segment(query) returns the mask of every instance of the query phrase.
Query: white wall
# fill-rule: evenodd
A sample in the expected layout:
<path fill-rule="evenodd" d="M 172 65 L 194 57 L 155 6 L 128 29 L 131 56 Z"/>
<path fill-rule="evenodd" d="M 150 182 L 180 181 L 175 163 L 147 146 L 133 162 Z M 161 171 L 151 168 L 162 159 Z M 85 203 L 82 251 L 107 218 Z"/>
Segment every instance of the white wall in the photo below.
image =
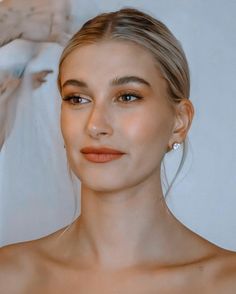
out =
<path fill-rule="evenodd" d="M 236 108 L 236 89 L 235 85 L 236 71 L 236 40 L 235 36 L 236 26 L 235 12 L 236 8 L 236 1 L 205 0 L 184 0 L 104 1 L 94 0 L 82 5 L 80 0 L 73 0 L 73 10 L 76 15 L 78 25 L 89 17 L 105 10 L 114 10 L 124 6 L 132 6 L 150 12 L 165 23 L 181 41 L 189 61 L 192 81 L 191 99 L 195 107 L 195 118 L 189 135 L 191 144 L 186 166 L 175 184 L 168 202 L 169 207 L 182 222 L 194 231 L 211 241 L 225 248 L 236 250 L 236 216 L 235 212 L 236 202 L 236 157 L 235 153 L 236 135 L 236 124 L 235 120 Z M 40 155 L 47 162 L 52 162 L 52 169 L 47 169 L 41 164 L 32 168 L 26 159 L 9 165 L 9 159 L 14 152 L 15 144 L 17 137 L 22 132 L 22 128 L 15 126 L 15 133 L 11 143 L 9 139 L 0 157 L 0 161 L 1 233 L 1 245 L 39 237 L 47 234 L 67 224 L 73 213 L 73 195 L 70 182 L 67 176 L 65 159 L 59 163 L 55 157 L 55 149 L 49 147 L 48 153 Z M 61 144 L 57 113 L 59 102 L 54 100 L 57 95 L 54 86 L 56 74 L 49 77 L 49 83 L 38 90 L 28 100 L 33 99 L 39 104 L 27 110 L 36 111 L 40 108 L 45 109 L 45 132 L 39 132 L 37 139 L 41 144 L 45 144 L 45 138 L 53 133 L 53 140 L 48 142 L 55 146 L 55 138 L 59 138 L 56 144 Z M 38 68 L 53 67 L 56 71 L 56 64 L 60 49 L 55 46 L 43 45 L 41 55 L 28 67 L 28 71 Z M 168 167 L 172 171 L 177 164 L 179 152 L 170 154 L 168 161 Z M 64 175 L 64 183 L 57 180 Z M 35 176 L 39 176 L 40 181 L 35 181 Z M 31 172 L 36 168 L 39 173 Z M 30 141 L 26 148 L 31 148 Z M 46 126 L 51 127 L 48 131 Z"/>

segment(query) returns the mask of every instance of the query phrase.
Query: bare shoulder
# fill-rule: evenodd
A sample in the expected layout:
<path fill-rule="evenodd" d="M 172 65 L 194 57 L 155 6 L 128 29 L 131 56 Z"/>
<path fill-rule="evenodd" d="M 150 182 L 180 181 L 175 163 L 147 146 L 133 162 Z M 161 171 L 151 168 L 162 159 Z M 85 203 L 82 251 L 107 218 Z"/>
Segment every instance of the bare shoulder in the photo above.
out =
<path fill-rule="evenodd" d="M 212 260 L 211 265 L 211 271 L 212 275 L 211 284 L 211 289 L 212 293 L 219 294 L 223 293 L 226 294 L 235 294 L 236 292 L 236 252 L 228 250 L 222 249 L 218 255 Z"/>
<path fill-rule="evenodd" d="M 194 235 L 196 246 L 192 243 L 188 250 L 183 251 L 187 254 L 190 251 L 190 258 L 188 258 L 187 262 L 182 263 L 173 270 L 168 277 L 169 282 L 171 276 L 176 282 L 173 289 L 181 288 L 180 293 L 213 294 L 236 294 L 236 252 L 222 248 L 198 235 Z M 174 290 L 169 293 L 175 293 Z"/>
<path fill-rule="evenodd" d="M 8 293 L 23 293 L 24 286 L 26 282 L 26 278 L 31 274 L 30 269 L 30 264 L 33 259 L 33 252 L 31 248 L 30 242 L 26 242 L 24 243 L 15 244 L 6 246 L 0 249 L 0 277 L 1 291 L 3 294 Z"/>
<path fill-rule="evenodd" d="M 29 293 L 26 289 L 30 288 L 30 284 L 32 283 L 36 284 L 37 282 L 41 283 L 43 282 L 36 279 L 42 279 L 45 275 L 45 260 L 47 260 L 48 251 L 47 249 L 51 239 L 59 232 L 55 233 L 47 236 L 36 240 L 29 241 L 8 245 L 0 248 L 0 276 L 1 294 L 16 294 Z"/>

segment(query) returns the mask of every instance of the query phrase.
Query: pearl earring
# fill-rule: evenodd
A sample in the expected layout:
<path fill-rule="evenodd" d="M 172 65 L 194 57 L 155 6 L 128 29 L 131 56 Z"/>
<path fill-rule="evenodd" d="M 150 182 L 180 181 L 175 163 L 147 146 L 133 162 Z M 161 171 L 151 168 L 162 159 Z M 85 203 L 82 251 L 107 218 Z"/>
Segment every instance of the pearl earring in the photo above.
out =
<path fill-rule="evenodd" d="M 179 148 L 180 144 L 180 143 L 175 142 L 172 146 L 172 149 L 177 150 Z"/>

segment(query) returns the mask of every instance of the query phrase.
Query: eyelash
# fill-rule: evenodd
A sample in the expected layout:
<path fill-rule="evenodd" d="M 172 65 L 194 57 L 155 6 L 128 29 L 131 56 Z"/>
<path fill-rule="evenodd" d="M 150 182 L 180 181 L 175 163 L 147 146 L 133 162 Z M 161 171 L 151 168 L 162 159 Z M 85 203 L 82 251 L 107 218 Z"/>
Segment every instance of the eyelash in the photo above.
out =
<path fill-rule="evenodd" d="M 78 95 L 69 95 L 64 97 L 63 98 L 64 101 L 69 101 L 67 102 L 73 105 L 82 104 L 87 104 L 85 103 L 76 103 L 70 102 L 74 99 L 84 99 L 89 100 Z M 118 96 L 118 98 L 123 97 L 131 96 L 136 98 L 135 100 L 123 102 L 123 103 L 127 104 L 127 103 L 142 99 L 143 97 L 139 95 L 135 94 L 137 93 L 128 92 L 127 93 L 123 93 Z"/>
<path fill-rule="evenodd" d="M 63 100 L 69 103 L 74 105 L 79 104 L 81 103 L 72 103 L 71 100 L 76 99 L 87 99 L 85 98 L 80 97 L 82 96 L 76 95 L 71 95 L 63 97 Z"/>

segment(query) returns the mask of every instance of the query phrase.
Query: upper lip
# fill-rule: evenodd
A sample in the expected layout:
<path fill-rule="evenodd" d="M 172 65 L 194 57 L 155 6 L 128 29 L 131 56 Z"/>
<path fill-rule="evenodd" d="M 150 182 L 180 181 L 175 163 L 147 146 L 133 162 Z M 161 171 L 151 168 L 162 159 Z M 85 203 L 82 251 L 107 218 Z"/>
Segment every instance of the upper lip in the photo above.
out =
<path fill-rule="evenodd" d="M 85 147 L 80 150 L 82 153 L 86 153 L 87 155 L 87 153 L 104 154 L 124 154 L 124 152 L 110 148 L 106 147 L 97 147 L 87 146 L 89 147 Z"/>

